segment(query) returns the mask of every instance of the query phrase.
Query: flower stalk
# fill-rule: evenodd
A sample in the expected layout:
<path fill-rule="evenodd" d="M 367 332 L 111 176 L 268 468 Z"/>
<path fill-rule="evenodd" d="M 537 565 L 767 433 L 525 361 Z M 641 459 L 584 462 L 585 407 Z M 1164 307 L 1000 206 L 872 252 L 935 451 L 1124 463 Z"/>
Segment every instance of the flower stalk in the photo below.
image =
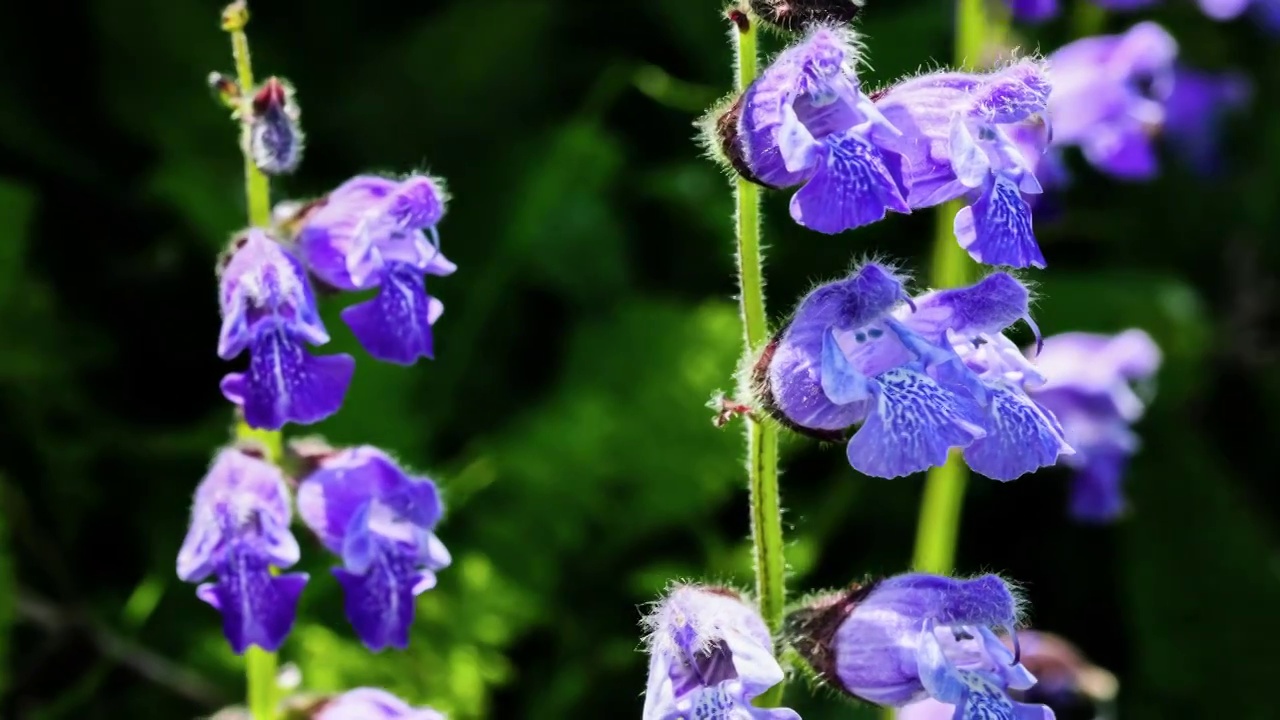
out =
<path fill-rule="evenodd" d="M 761 614 L 771 633 L 776 636 L 782 625 L 785 603 L 785 568 L 778 479 L 778 435 L 776 426 L 747 417 L 747 466 L 749 481 L 755 586 L 755 593 Z M 755 352 L 767 341 L 768 331 L 764 293 L 763 260 L 760 236 L 760 190 L 756 185 L 738 176 L 735 181 L 735 229 L 740 303 L 747 354 Z M 757 47 L 757 23 L 744 9 L 730 10 L 733 27 L 737 92 L 744 92 L 755 78 L 758 70 Z M 755 704 L 761 707 L 779 707 L 783 693 L 783 683 L 779 684 L 757 699 Z"/>
<path fill-rule="evenodd" d="M 222 17 L 222 29 L 230 35 L 242 105 L 237 112 L 241 128 L 241 147 L 244 158 L 245 188 L 249 222 L 251 226 L 266 228 L 270 225 L 270 191 L 268 178 L 257 166 L 250 151 L 250 110 L 248 104 L 255 86 L 248 41 L 245 28 L 250 17 L 246 0 L 237 0 L 224 9 Z M 276 678 L 279 663 L 276 654 L 251 645 L 245 653 L 248 708 L 253 720 L 276 720 L 278 703 Z M 265 447 L 269 461 L 278 463 L 282 454 L 282 434 L 278 431 L 254 430 L 241 420 L 236 427 L 236 440 L 255 440 Z"/>
<path fill-rule="evenodd" d="M 921 504 L 912 567 L 919 571 L 948 574 L 953 568 L 960 518 L 969 471 L 959 452 L 953 450 L 946 465 L 933 468 L 928 472 Z M 985 63 L 991 44 L 999 41 L 1003 19 L 995 16 L 985 0 L 957 0 L 957 7 L 955 59 L 958 67 L 969 68 Z M 941 207 L 936 215 L 936 227 L 929 282 L 933 288 L 946 288 L 964 285 L 972 279 L 973 263 L 963 248 L 956 242 L 952 221 L 961 206 L 960 201 L 953 201 Z"/>

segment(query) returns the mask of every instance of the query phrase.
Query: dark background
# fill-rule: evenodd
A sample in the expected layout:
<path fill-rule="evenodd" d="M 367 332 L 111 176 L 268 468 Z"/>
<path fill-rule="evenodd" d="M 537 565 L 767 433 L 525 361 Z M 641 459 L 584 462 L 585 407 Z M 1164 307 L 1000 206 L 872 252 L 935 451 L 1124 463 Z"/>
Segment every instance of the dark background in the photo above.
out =
<path fill-rule="evenodd" d="M 304 537 L 304 565 L 314 576 L 284 658 L 299 663 L 307 687 L 321 691 L 375 683 L 463 718 L 638 717 L 645 672 L 637 625 L 643 605 L 674 577 L 750 583 L 741 428 L 713 429 L 704 403 L 716 388 L 730 389 L 741 337 L 734 303 L 730 193 L 718 169 L 699 155 L 692 123 L 732 82 L 720 0 L 463 0 L 394 4 L 323 0 L 258 0 L 249 29 L 259 76 L 275 72 L 295 82 L 310 143 L 301 173 L 276 184 L 277 198 L 316 196 L 354 172 L 430 170 L 447 178 L 455 197 L 440 231 L 459 272 L 431 285 L 448 309 L 437 327 L 437 359 L 406 370 L 361 358 L 347 407 L 318 430 L 337 443 L 375 442 L 441 481 L 451 508 L 440 533 L 456 560 L 421 602 L 410 651 L 368 656 L 345 623 L 325 552 Z M 216 615 L 173 575 L 193 488 L 228 430 L 229 410 L 219 393 L 214 255 L 246 218 L 234 126 L 204 87 L 206 73 L 232 67 L 213 1 L 101 0 L 6 7 L 0 29 L 0 388 L 0 716 L 26 719 L 193 718 L 241 695 L 241 665 L 221 639 Z M 1198 178 L 1170 150 L 1162 178 L 1144 185 L 1119 185 L 1082 168 L 1058 218 L 1037 222 L 1050 269 L 1032 274 L 1042 296 L 1036 314 L 1046 333 L 1145 327 L 1167 352 L 1152 410 L 1138 428 L 1147 445 L 1129 474 L 1133 516 L 1115 527 L 1080 527 L 1064 517 L 1065 473 L 1054 469 L 1005 485 L 975 479 L 967 500 L 958 571 L 999 571 L 1024 583 L 1036 626 L 1066 634 L 1122 679 L 1121 716 L 1128 718 L 1273 718 L 1280 632 L 1280 570 L 1275 463 L 1280 376 L 1275 364 L 1280 172 L 1280 44 L 1247 22 L 1209 22 L 1187 0 L 1171 0 L 1155 14 L 1179 37 L 1188 63 L 1247 71 L 1255 83 L 1255 103 L 1226 127 L 1221 173 Z M 913 537 L 920 478 L 885 481 L 857 477 L 838 450 L 799 440 L 786 445 L 783 485 L 793 589 L 805 592 L 907 567 Z M 928 212 L 832 238 L 805 232 L 788 222 L 784 193 L 768 197 L 769 294 L 776 321 L 810 285 L 875 252 L 921 267 L 932 231 Z M 951 7 L 943 0 L 869 0 L 864 22 L 873 85 L 948 59 Z M 809 720 L 853 716 L 847 706 L 794 685 L 789 696 Z M 1023 47 L 1051 50 L 1067 37 L 1068 19 L 1031 34 Z M 355 348 L 333 305 L 325 307 L 334 350 Z"/>

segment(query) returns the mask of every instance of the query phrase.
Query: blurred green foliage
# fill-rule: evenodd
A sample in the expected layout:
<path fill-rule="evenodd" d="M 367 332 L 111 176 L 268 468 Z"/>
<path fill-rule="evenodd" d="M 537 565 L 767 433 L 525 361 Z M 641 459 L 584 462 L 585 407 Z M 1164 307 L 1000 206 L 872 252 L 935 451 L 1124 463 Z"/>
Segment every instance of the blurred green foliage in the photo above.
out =
<path fill-rule="evenodd" d="M 701 578 L 750 584 L 739 428 L 713 429 L 705 402 L 716 389 L 732 390 L 741 337 L 734 306 L 728 187 L 692 138 L 698 110 L 728 90 L 730 73 L 719 0 L 459 0 L 403 4 L 260 0 L 250 28 L 259 74 L 281 73 L 297 85 L 310 144 L 301 175 L 278 182 L 277 197 L 317 196 L 355 171 L 429 169 L 446 177 L 455 196 L 441 233 L 459 272 L 432 285 L 448 309 L 437 329 L 438 360 L 406 370 L 362 359 L 347 408 L 317 429 L 337 443 L 375 442 L 441 481 L 451 510 L 440 531 L 456 562 L 420 600 L 410 651 L 369 656 L 351 636 L 322 548 L 304 540 L 304 568 L 313 574 L 298 627 L 283 652 L 314 691 L 377 683 L 458 718 L 636 717 L 645 675 L 636 620 L 670 579 Z M 215 615 L 172 575 L 192 491 L 214 449 L 228 437 L 228 409 L 219 396 L 213 256 L 245 217 L 233 126 L 202 85 L 207 72 L 231 65 L 213 1 L 95 0 L 22 5 L 0 27 L 0 415 L 5 446 L 0 465 L 0 718 L 196 718 L 241 694 L 240 664 L 221 640 Z M 1080 528 L 1063 517 L 1064 474 L 1053 470 L 1009 485 L 973 484 L 960 545 L 960 571 L 998 570 L 1025 582 L 1036 625 L 1065 634 L 1121 677 L 1123 718 L 1274 718 L 1269 682 L 1280 666 L 1267 644 L 1280 633 L 1279 487 L 1270 478 L 1280 390 L 1275 331 L 1280 137 L 1280 47 L 1246 24 L 1216 25 L 1179 0 L 1158 13 L 1179 37 L 1189 63 L 1250 71 L 1258 89 L 1254 108 L 1227 132 L 1224 174 L 1209 181 L 1186 173 L 1172 155 L 1164 178 L 1146 185 L 1118 185 L 1081 169 L 1059 216 L 1038 221 L 1051 269 L 1037 274 L 1039 323 L 1048 332 L 1146 327 L 1168 354 L 1130 479 L 1134 516 L 1114 528 Z M 905 568 L 920 483 L 856 478 L 838 449 L 788 442 L 783 485 L 793 587 L 802 592 Z M 918 264 L 931 233 L 927 213 L 834 238 L 807 234 L 787 221 L 784 194 L 768 196 L 771 311 L 780 320 L 804 289 L 874 252 Z M 873 85 L 949 57 L 950 9 L 942 0 L 869 1 L 864 23 Z M 834 698 L 790 691 L 807 720 L 862 716 Z M 356 347 L 332 303 L 324 308 L 336 350 Z M 1024 46 L 1051 50 L 1066 37 L 1063 23 L 1027 37 Z"/>

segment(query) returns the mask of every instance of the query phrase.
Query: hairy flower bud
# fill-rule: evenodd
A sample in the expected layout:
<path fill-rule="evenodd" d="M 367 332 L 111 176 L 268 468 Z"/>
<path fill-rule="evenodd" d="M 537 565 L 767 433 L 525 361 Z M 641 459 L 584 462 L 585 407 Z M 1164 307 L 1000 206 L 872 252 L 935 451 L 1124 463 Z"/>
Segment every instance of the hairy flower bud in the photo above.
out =
<path fill-rule="evenodd" d="M 230 108 L 237 108 L 240 100 L 240 87 L 235 79 L 218 72 L 213 72 L 208 76 L 207 83 L 210 89 L 222 104 Z"/>
<path fill-rule="evenodd" d="M 301 159 L 303 147 L 303 136 L 299 122 L 300 111 L 295 101 L 293 88 L 276 77 L 271 77 L 258 89 L 252 100 L 250 121 L 250 149 L 254 162 L 261 171 L 269 175 L 287 174 L 295 170 Z"/>
<path fill-rule="evenodd" d="M 788 32 L 801 32 L 816 24 L 846 24 L 852 21 L 862 9 L 863 3 L 857 0 L 750 0 L 750 8 L 755 15 L 765 22 Z"/>

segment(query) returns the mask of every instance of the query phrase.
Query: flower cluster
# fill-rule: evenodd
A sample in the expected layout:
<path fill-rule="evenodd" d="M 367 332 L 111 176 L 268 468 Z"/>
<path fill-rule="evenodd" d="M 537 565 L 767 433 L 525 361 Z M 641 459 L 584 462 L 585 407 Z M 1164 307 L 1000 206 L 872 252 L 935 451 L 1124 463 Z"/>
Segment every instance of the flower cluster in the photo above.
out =
<path fill-rule="evenodd" d="M 254 428 L 277 429 L 289 422 L 310 425 L 339 410 L 354 372 L 354 359 L 344 354 L 314 358 L 304 347 L 325 345 L 330 337 L 320 318 L 309 274 L 335 289 L 354 291 L 378 288 L 377 296 L 344 309 L 342 316 L 364 348 L 376 359 L 406 365 L 433 354 L 431 327 L 444 310 L 441 302 L 425 293 L 424 275 L 449 275 L 456 267 L 441 254 L 436 226 L 444 214 L 446 195 L 438 179 L 418 174 L 402 180 L 362 175 L 345 183 L 326 198 L 308 204 L 296 222 L 296 239 L 282 242 L 283 231 L 250 228 L 236 239 L 220 271 L 222 323 L 218 352 L 226 360 L 250 351 L 248 371 L 228 374 L 221 383 L 224 395 L 242 409 L 246 422 Z"/>
<path fill-rule="evenodd" d="M 1027 704 L 1014 699 L 1009 693 L 1033 687 L 1037 678 L 1019 661 L 1015 631 L 1019 613 L 1019 603 L 1006 582 L 993 574 L 966 580 L 917 573 L 898 576 L 818 598 L 787 617 L 787 638 L 813 670 L 828 685 L 855 698 L 897 708 L 929 698 L 947 706 L 957 720 L 984 720 L 995 718 L 1026 720 L 1053 720 L 1053 712 L 1043 705 Z M 1003 629 L 1014 642 L 1015 651 L 1010 651 L 992 629 Z"/>
<path fill-rule="evenodd" d="M 1002 332 L 1020 319 L 1031 325 L 1028 289 L 1012 276 L 999 271 L 968 287 L 935 291 L 912 298 L 907 295 L 902 279 L 888 266 L 870 261 L 845 279 L 819 286 L 802 300 L 789 322 L 767 347 L 754 370 L 759 404 L 787 426 L 828 439 L 840 438 L 849 427 L 861 424 L 847 444 L 850 465 L 864 474 L 891 479 L 945 463 L 950 448 L 963 448 L 966 461 L 977 473 L 1007 481 L 1047 465 L 1072 452 L 1054 415 L 1027 394 L 1046 380 Z"/>
<path fill-rule="evenodd" d="M 324 545 L 343 559 L 343 567 L 333 570 L 345 592 L 347 615 L 361 640 L 372 650 L 406 646 L 413 615 L 413 597 L 435 585 L 435 572 L 449 565 L 450 555 L 432 531 L 443 512 L 436 486 L 428 479 L 408 475 L 383 452 L 367 446 L 328 453 L 315 459 L 319 466 L 304 478 L 298 491 L 299 514 Z M 299 546 L 289 529 L 292 515 L 289 484 L 281 470 L 252 449 L 222 449 L 196 492 L 189 531 L 178 556 L 177 571 L 181 580 L 198 583 L 215 576 L 217 581 L 199 585 L 197 595 L 222 613 L 225 636 L 238 654 L 253 644 L 272 651 L 279 647 L 293 626 L 298 598 L 308 579 L 306 574 L 274 575 L 271 568 L 289 568 L 300 560 Z"/>
<path fill-rule="evenodd" d="M 958 199 L 966 204 L 954 219 L 957 239 L 979 263 L 1019 267 L 1046 265 L 1032 230 L 1031 208 L 1022 195 L 1042 192 L 1034 168 L 1050 137 L 1043 115 L 1050 97 L 1050 83 L 1043 62 L 1029 58 L 989 73 L 938 72 L 907 79 L 868 96 L 855 73 L 860 49 L 850 30 L 820 25 L 780 55 L 715 122 L 719 146 L 730 164 L 747 179 L 775 188 L 800 186 L 791 199 L 790 212 L 796 223 L 830 235 L 879 221 L 890 211 L 905 213 Z"/>

